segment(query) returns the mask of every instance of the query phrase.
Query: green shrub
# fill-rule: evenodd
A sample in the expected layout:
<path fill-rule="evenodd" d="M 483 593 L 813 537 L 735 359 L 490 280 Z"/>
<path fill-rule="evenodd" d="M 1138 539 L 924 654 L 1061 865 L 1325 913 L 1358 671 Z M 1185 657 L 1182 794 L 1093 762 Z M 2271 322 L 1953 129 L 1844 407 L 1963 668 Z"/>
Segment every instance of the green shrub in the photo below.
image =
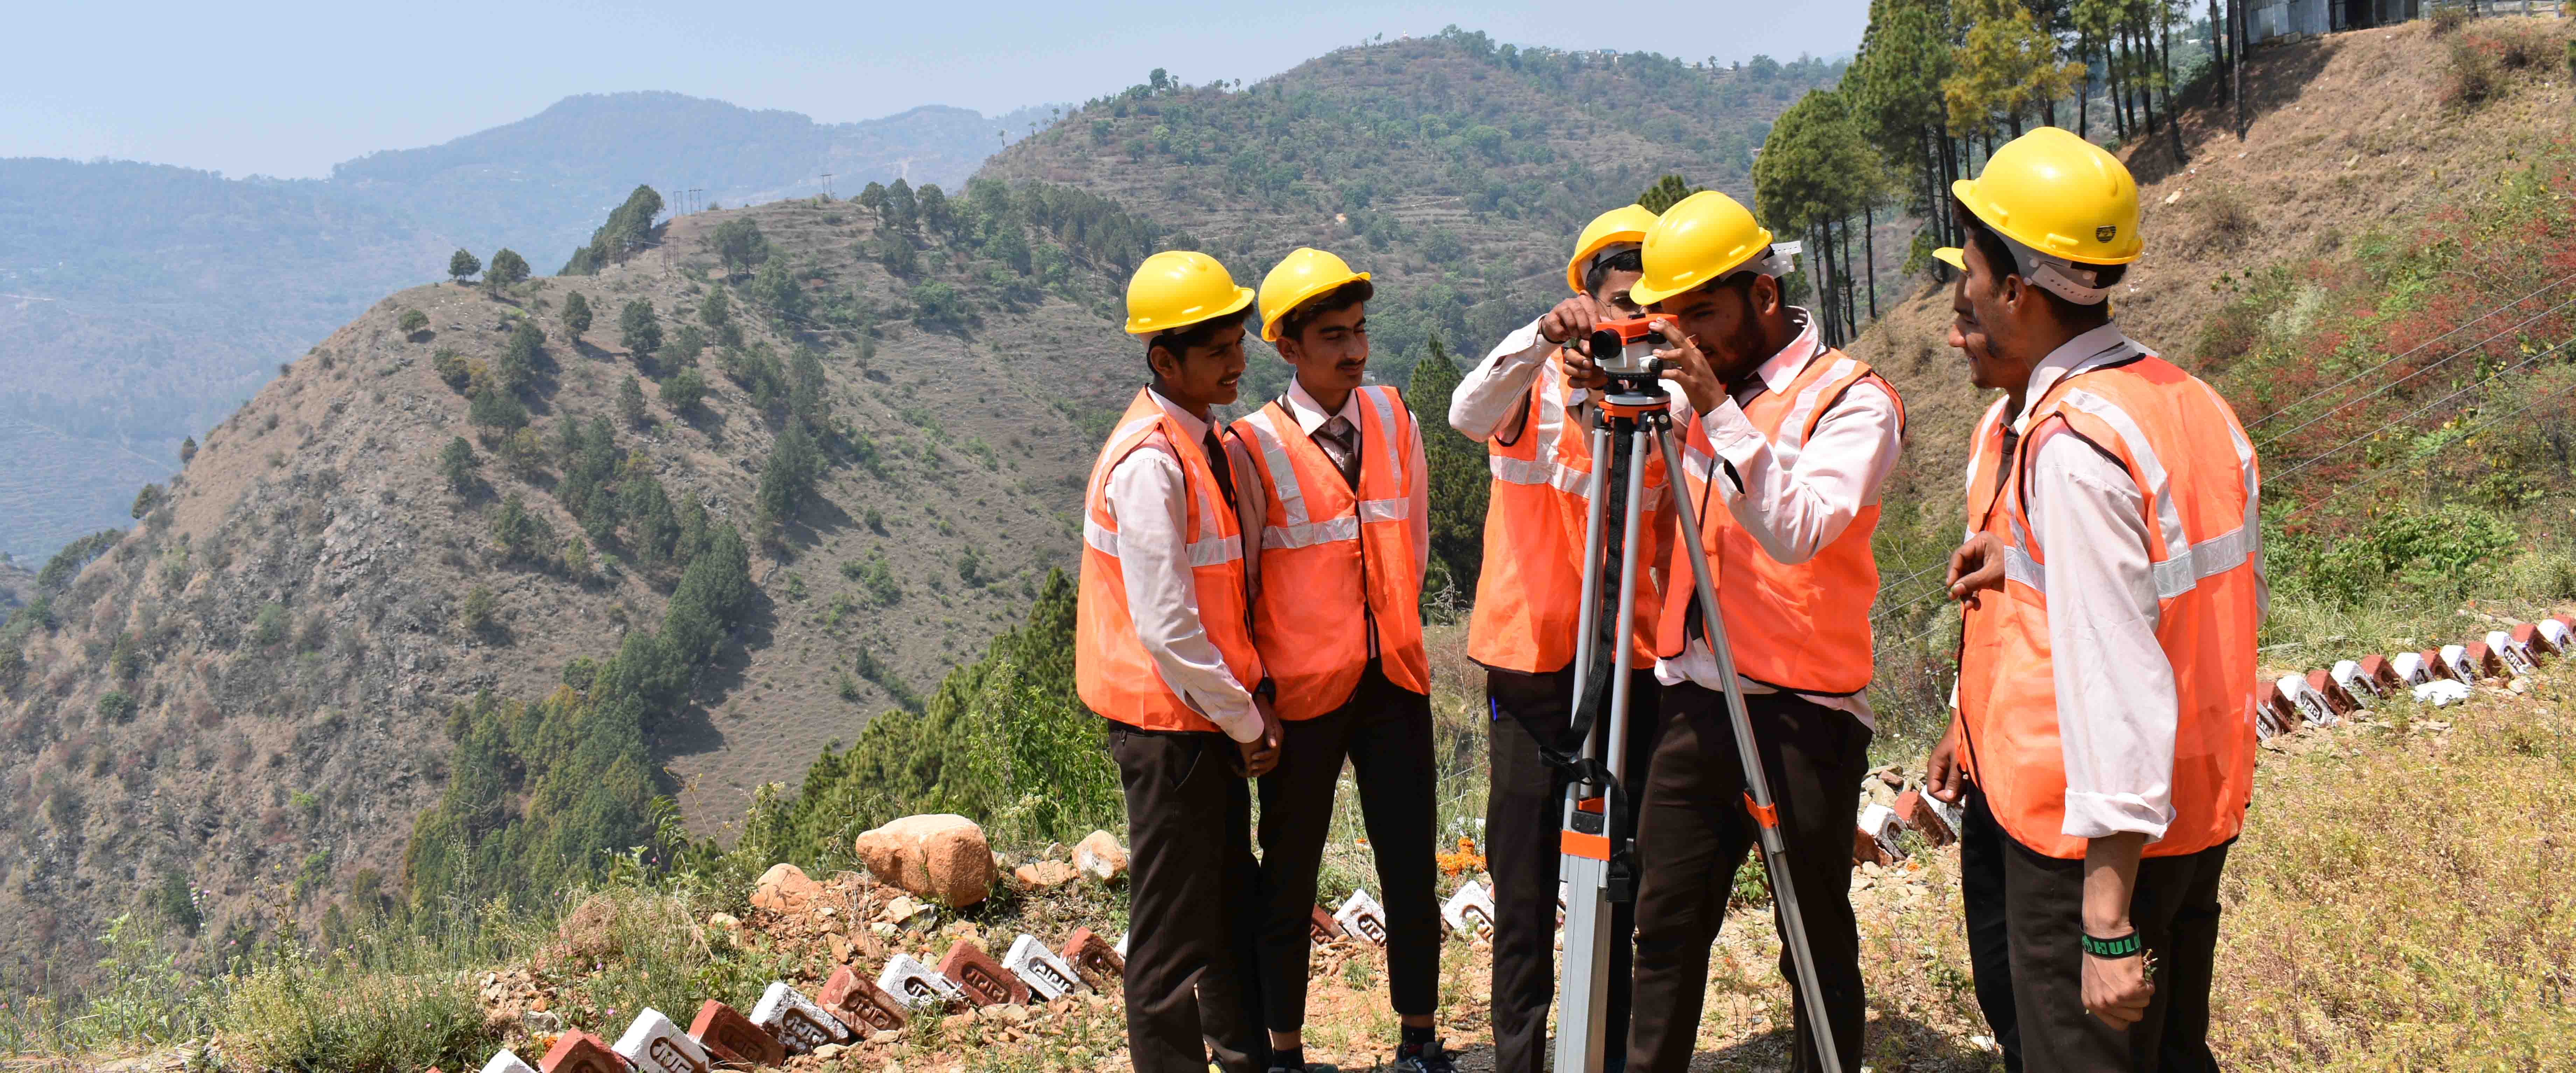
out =
<path fill-rule="evenodd" d="M 100 697 L 96 703 L 96 713 L 102 721 L 111 724 L 122 724 L 132 719 L 138 706 L 134 698 L 122 691 L 110 691 Z"/>
<path fill-rule="evenodd" d="M 2502 77 L 2497 56 L 2471 37 L 2463 35 L 2452 38 L 2448 52 L 2448 64 L 2440 92 L 2440 100 L 2443 105 L 2460 109 L 2473 109 L 2497 95 L 2502 87 Z"/>
<path fill-rule="evenodd" d="M 286 637 L 289 626 L 288 617 L 282 604 L 272 601 L 262 606 L 255 615 L 251 636 L 254 644 L 263 647 L 277 644 Z"/>
<path fill-rule="evenodd" d="M 2330 539 L 2291 537 L 2270 540 L 2277 550 L 2269 554 L 2277 585 L 2294 588 L 2330 602 L 2350 606 L 2392 587 L 2437 598 L 2448 598 L 2473 591 L 2494 572 L 2497 561 L 2521 539 L 2511 524 L 2483 510 L 2463 505 L 2450 505 L 2428 510 L 2402 510 L 2382 516 L 2364 531 Z"/>
<path fill-rule="evenodd" d="M 405 309 L 398 319 L 398 328 L 406 335 L 414 335 L 426 329 L 430 321 L 424 313 L 416 309 Z"/>
<path fill-rule="evenodd" d="M 478 995 L 467 973 L 406 974 L 340 971 L 312 960 L 297 944 L 290 944 L 286 956 L 255 968 L 235 985 L 222 1011 L 228 1041 L 254 1068 L 399 1073 L 431 1067 L 476 1068 L 502 1041 L 486 1022 Z"/>

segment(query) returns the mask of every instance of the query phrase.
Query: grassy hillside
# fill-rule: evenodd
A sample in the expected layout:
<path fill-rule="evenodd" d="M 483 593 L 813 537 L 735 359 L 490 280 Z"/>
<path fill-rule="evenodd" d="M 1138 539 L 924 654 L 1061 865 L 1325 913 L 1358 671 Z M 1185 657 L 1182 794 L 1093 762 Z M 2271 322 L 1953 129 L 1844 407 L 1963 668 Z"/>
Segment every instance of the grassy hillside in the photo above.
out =
<path fill-rule="evenodd" d="M 0 481 L 0 549 L 38 561 L 81 533 L 121 522 L 134 487 L 168 475 L 179 443 L 229 416 L 289 359 L 393 289 L 442 278 L 449 253 L 461 244 L 485 259 L 508 246 L 545 270 L 560 264 L 638 182 L 702 189 L 701 203 L 740 204 L 816 194 L 823 171 L 846 189 L 898 177 L 954 185 L 1010 137 L 1025 137 L 1040 108 L 989 119 L 963 108 L 923 107 L 883 119 L 837 124 L 663 92 L 571 97 L 528 119 L 430 147 L 375 153 L 343 164 L 325 181 L 232 180 L 210 173 L 147 164 L 0 159 L 0 455 L 19 461 Z"/>
<path fill-rule="evenodd" d="M 2368 648 L 2464 630 L 2463 596 L 2576 597 L 2568 560 L 2571 455 L 2565 443 L 2571 371 L 2570 271 L 2576 268 L 2571 145 L 2559 134 L 2570 96 L 2562 67 L 2566 27 L 2542 20 L 2484 19 L 2443 37 L 2426 21 L 2263 48 L 2252 54 L 2247 83 L 2252 124 L 2240 143 L 2229 107 L 2200 104 L 2182 114 L 2187 159 L 2177 166 L 2163 137 L 2121 151 L 2141 182 L 2146 250 L 2114 301 L 2128 333 L 2218 385 L 2248 424 L 2264 462 L 2267 552 L 2275 596 L 2266 657 L 2305 666 L 2335 651 L 2325 640 Z M 1851 348 L 1889 376 L 1907 400 L 1910 436 L 1881 521 L 1881 728 L 1891 756 L 1922 747 L 1944 718 L 1956 616 L 1938 596 L 1939 562 L 1957 542 L 1966 436 L 1994 395 L 1969 388 L 1961 359 L 1946 344 L 1951 293 L 1925 284 Z M 2355 107 L 2357 93 L 2391 105 Z"/>
<path fill-rule="evenodd" d="M 1246 88 L 1141 85 L 1089 103 L 1055 126 L 993 158 L 985 174 L 1067 185 L 1109 196 L 1174 229 L 1253 279 L 1298 245 L 1333 249 L 1376 277 L 1381 299 L 1370 308 L 1375 371 L 1397 384 L 1434 334 L 1470 359 L 1565 296 L 1562 272 L 1573 234 L 1596 213 L 1628 202 L 1666 173 L 1750 199 L 1749 165 L 1771 119 L 1806 89 L 1833 82 L 1840 66 L 1814 61 L 1711 70 L 1645 52 L 1611 56 L 1509 46 L 1454 29 L 1434 37 L 1342 49 Z M 1284 366 L 1271 364 L 1257 386 L 1285 388 Z"/>

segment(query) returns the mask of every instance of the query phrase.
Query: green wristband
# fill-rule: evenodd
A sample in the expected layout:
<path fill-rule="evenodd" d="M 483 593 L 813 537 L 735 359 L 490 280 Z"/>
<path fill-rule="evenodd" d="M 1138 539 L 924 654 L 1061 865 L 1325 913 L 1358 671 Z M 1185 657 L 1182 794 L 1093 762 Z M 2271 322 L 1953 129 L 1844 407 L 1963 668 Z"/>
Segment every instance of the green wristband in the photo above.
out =
<path fill-rule="evenodd" d="M 2143 952 L 2143 943 L 2138 933 L 2133 930 L 2124 936 L 2108 939 L 2097 938 L 2087 932 L 2081 936 L 2084 953 L 2099 958 L 2113 959 L 2137 956 Z"/>

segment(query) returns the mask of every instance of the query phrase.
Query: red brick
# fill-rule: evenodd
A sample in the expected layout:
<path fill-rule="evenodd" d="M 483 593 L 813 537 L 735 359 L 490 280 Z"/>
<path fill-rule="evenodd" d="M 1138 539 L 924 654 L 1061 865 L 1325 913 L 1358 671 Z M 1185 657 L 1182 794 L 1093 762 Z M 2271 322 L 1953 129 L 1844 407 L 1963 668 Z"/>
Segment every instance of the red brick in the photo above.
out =
<path fill-rule="evenodd" d="M 2381 685 L 2384 692 L 2393 693 L 2403 688 L 2405 684 L 2396 674 L 2387 657 L 2374 654 L 2362 658 L 2359 662 L 2359 670 L 2363 676 Z"/>
<path fill-rule="evenodd" d="M 2331 670 L 2316 669 L 2308 672 L 2306 679 L 2310 687 L 2325 698 L 2330 710 L 2337 715 L 2349 714 L 2359 710 L 2360 704 L 2342 685 L 2334 680 Z"/>
<path fill-rule="evenodd" d="M 1313 908 L 1310 918 L 1310 936 L 1316 944 L 1328 943 L 1344 936 L 1345 932 L 1337 921 L 1325 909 L 1318 905 Z"/>
<path fill-rule="evenodd" d="M 1944 846 L 1954 841 L 1956 836 L 1947 823 L 1931 806 L 1919 790 L 1907 790 L 1897 796 L 1893 808 L 1900 821 L 1907 827 L 1919 833 L 1934 846 Z"/>
<path fill-rule="evenodd" d="M 2576 615 L 2561 614 L 2550 616 L 2571 631 L 2576 631 Z"/>
<path fill-rule="evenodd" d="M 908 1017 L 906 1010 L 872 980 L 862 976 L 851 966 L 845 964 L 836 968 L 816 997 L 815 1002 L 847 1025 L 856 1037 L 863 1038 L 877 1031 L 898 1031 L 905 1027 Z"/>
<path fill-rule="evenodd" d="M 2506 667 L 2501 657 L 2482 641 L 2469 643 L 2465 646 L 2467 662 L 2476 673 L 2483 677 L 2494 677 L 2503 676 L 2506 672 Z"/>
<path fill-rule="evenodd" d="M 937 968 L 939 972 L 957 985 L 975 1006 L 1026 1004 L 1030 998 L 1027 986 L 973 942 L 961 939 L 952 946 Z"/>
<path fill-rule="evenodd" d="M 719 1047 L 725 1052 L 758 1065 L 778 1066 L 783 1064 L 787 1056 L 783 1045 L 744 1015 L 719 1000 L 710 999 L 703 1003 L 689 1029 L 689 1034 L 714 1054 Z"/>
<path fill-rule="evenodd" d="M 1853 861 L 1855 865 L 1863 863 L 1872 863 L 1884 866 L 1892 863 L 1876 839 L 1869 831 L 1855 826 L 1855 836 Z"/>
<path fill-rule="evenodd" d="M 1109 983 L 1123 981 L 1123 960 L 1110 942 L 1086 927 L 1075 930 L 1060 952 L 1062 959 L 1084 977 L 1086 982 L 1096 990 L 1105 992 Z"/>
<path fill-rule="evenodd" d="M 2420 656 L 2433 679 L 2453 679 L 2457 677 L 2438 649 L 2422 650 Z"/>
<path fill-rule="evenodd" d="M 2558 655 L 2558 650 L 2535 623 L 2524 623 L 2515 626 L 2511 633 L 2512 639 L 2526 648 L 2536 659 L 2541 656 Z"/>
<path fill-rule="evenodd" d="M 539 1064 L 540 1073 L 627 1073 L 628 1063 L 600 1038 L 585 1032 L 573 1031 L 561 1035 Z"/>
<path fill-rule="evenodd" d="M 714 1069 L 737 1071 L 741 1073 L 752 1073 L 763 1065 L 739 1054 L 721 1045 L 700 1039 L 699 1044 L 706 1052 Z"/>
<path fill-rule="evenodd" d="M 2303 721 L 2291 700 L 2281 693 L 2276 682 L 2271 679 L 2258 682 L 2257 703 L 2258 735 L 2264 737 L 2288 733 L 2295 730 Z"/>

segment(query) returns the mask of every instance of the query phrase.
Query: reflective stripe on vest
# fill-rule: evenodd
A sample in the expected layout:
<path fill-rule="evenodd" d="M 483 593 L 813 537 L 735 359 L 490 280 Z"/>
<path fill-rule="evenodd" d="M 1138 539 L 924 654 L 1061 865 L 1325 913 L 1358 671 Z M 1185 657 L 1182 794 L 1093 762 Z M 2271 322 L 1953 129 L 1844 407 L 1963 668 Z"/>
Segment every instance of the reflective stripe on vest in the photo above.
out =
<path fill-rule="evenodd" d="M 2006 546 L 2006 582 L 2000 596 L 1981 600 L 1967 610 L 1958 693 L 1966 761 L 2005 831 L 2036 852 L 2059 859 L 2082 858 L 2087 840 L 2064 835 L 2065 762 L 2059 733 L 2044 571 L 2046 549 L 2032 542 L 2023 489 L 2033 445 L 2049 435 L 2079 435 L 2121 463 L 2141 491 L 2157 602 L 2156 637 L 2173 670 L 2177 695 L 2175 765 L 2170 784 L 2174 817 L 2164 836 L 2144 850 L 2149 857 L 2188 854 L 2222 843 L 2241 830 L 2254 761 L 2255 642 L 2259 624 L 2259 462 L 2231 408 L 2207 385 L 2151 354 L 2135 361 L 2070 375 L 2031 408 L 2027 435 L 2000 477 L 1972 474 L 1970 504 L 1974 529 L 1993 534 Z M 1991 462 L 2003 453 L 1998 415 L 1981 424 L 1975 459 Z"/>
<path fill-rule="evenodd" d="M 1368 631 L 1376 629 L 1382 670 L 1393 684 L 1418 693 L 1428 693 L 1428 673 L 1419 617 L 1419 575 L 1410 529 L 1412 491 L 1425 476 L 1412 451 L 1413 417 L 1390 386 L 1357 388 L 1361 406 L 1359 487 L 1350 489 L 1337 466 L 1277 401 L 1236 423 L 1235 432 L 1253 446 L 1253 468 L 1267 494 L 1260 554 L 1259 589 L 1253 601 L 1253 635 L 1277 690 L 1276 711 L 1283 720 L 1306 720 L 1336 710 L 1352 696 L 1369 658 Z"/>
<path fill-rule="evenodd" d="M 1487 443 L 1491 481 L 1484 530 L 1484 552 L 1469 634 L 1469 658 L 1486 667 L 1525 673 L 1551 673 L 1572 663 L 1581 601 L 1581 560 L 1592 464 L 1588 431 L 1578 402 L 1571 414 L 1559 357 L 1551 357 L 1534 377 L 1514 439 Z M 1663 582 L 1656 570 L 1641 576 L 1633 608 L 1629 667 L 1642 669 L 1653 665 L 1655 617 L 1661 609 Z M 1661 454 L 1651 453 L 1640 498 L 1650 539 L 1664 539 L 1673 513 Z M 1640 549 L 1640 565 L 1657 563 L 1658 545 Z"/>
<path fill-rule="evenodd" d="M 1262 678 L 1260 659 L 1251 639 L 1239 518 L 1232 504 L 1224 501 L 1202 443 L 1189 439 L 1146 391 L 1140 391 L 1102 450 L 1088 482 L 1076 629 L 1077 689 L 1085 704 L 1097 714 L 1148 730 L 1216 732 L 1218 728 L 1171 689 L 1141 643 L 1127 604 L 1117 520 L 1107 501 L 1108 480 L 1118 464 L 1138 450 L 1162 450 L 1180 465 L 1188 493 L 1183 536 L 1202 627 L 1239 683 L 1251 684 Z"/>
<path fill-rule="evenodd" d="M 1739 675 L 1774 688 L 1821 695 L 1849 695 L 1867 688 L 1874 669 L 1869 609 L 1879 586 L 1871 541 L 1881 508 L 1874 502 L 1864 505 L 1841 535 L 1805 562 L 1792 565 L 1776 561 L 1710 490 L 1718 464 L 1703 423 L 1693 420 L 1684 449 L 1685 491 L 1698 509 L 1704 549 L 1710 559 L 1722 613 Z M 1893 387 L 1864 363 L 1833 349 L 1813 355 L 1786 389 L 1756 395 L 1742 411 L 1785 462 L 1795 458 L 1824 416 L 1854 386 L 1867 380 L 1888 393 L 1903 421 L 1903 404 Z M 1687 546 L 1676 540 L 1666 572 L 1677 587 L 1665 606 L 1659 630 L 1659 651 L 1667 657 L 1682 655 L 1690 631 L 1691 577 Z"/>

